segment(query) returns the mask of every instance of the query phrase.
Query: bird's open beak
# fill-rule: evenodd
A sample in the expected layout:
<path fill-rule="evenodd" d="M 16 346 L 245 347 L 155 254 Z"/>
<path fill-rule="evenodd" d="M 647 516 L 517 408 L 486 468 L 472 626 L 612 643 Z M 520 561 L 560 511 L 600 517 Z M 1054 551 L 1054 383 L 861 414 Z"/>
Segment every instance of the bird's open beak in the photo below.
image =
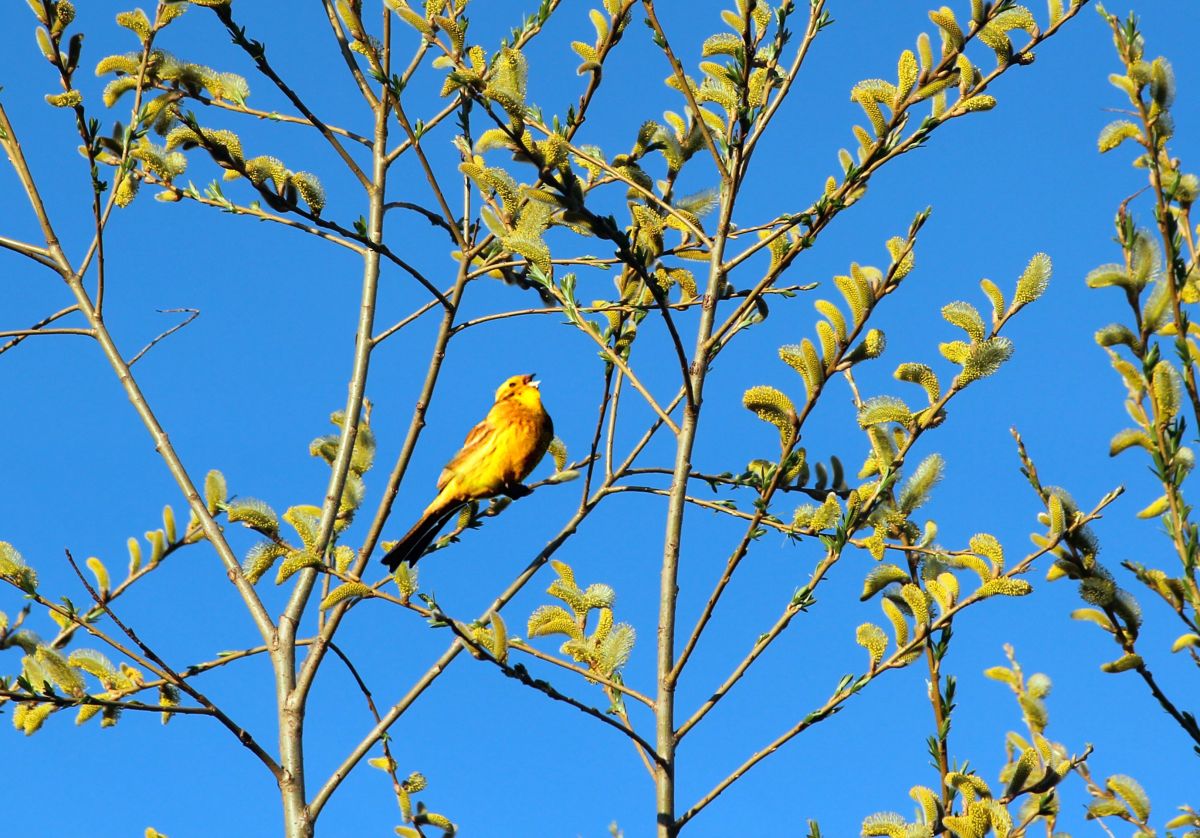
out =
<path fill-rule="evenodd" d="M 525 383 L 529 386 L 536 388 L 540 388 L 540 381 L 534 380 L 535 373 L 533 374 L 527 374 L 525 377 Z"/>

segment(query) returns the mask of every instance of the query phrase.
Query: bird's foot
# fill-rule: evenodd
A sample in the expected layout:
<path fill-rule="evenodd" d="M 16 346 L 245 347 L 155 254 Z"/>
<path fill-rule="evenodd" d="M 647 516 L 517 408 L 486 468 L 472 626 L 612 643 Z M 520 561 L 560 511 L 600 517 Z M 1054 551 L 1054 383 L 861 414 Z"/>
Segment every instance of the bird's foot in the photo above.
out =
<path fill-rule="evenodd" d="M 502 490 L 505 495 L 514 500 L 524 497 L 532 493 L 532 490 L 523 484 L 519 483 L 514 483 L 507 486 Z"/>

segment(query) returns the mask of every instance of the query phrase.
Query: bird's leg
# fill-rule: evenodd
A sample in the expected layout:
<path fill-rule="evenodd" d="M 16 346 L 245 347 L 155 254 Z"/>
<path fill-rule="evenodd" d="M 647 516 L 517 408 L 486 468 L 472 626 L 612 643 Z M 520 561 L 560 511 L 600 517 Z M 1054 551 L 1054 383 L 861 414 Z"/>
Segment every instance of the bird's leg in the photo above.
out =
<path fill-rule="evenodd" d="M 532 493 L 532 490 L 523 484 L 518 482 L 514 482 L 506 485 L 502 490 L 503 494 L 514 500 L 524 497 Z"/>

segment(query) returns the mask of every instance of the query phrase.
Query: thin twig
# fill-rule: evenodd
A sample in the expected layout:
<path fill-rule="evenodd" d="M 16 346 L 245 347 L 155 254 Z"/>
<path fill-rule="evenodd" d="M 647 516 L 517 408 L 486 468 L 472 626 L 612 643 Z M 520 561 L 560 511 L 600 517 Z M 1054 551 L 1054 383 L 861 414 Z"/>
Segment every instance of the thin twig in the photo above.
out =
<path fill-rule="evenodd" d="M 593 681 L 653 708 L 653 700 L 641 693 L 596 672 L 576 665 L 543 652 L 520 640 L 512 639 L 509 643 L 510 647 L 521 651 L 534 657 L 580 675 L 589 681 Z"/>
<path fill-rule="evenodd" d="M 370 712 L 377 723 L 381 722 L 381 717 L 377 708 L 370 690 L 350 659 L 337 644 L 330 642 L 328 647 L 343 663 L 358 686 L 364 697 Z M 392 755 L 388 738 L 384 736 L 381 740 L 382 750 L 389 766 L 388 773 L 392 780 L 394 792 L 399 796 L 402 792 L 401 783 L 396 773 L 397 762 Z"/>
<path fill-rule="evenodd" d="M 216 715 L 209 709 L 204 707 L 190 707 L 150 704 L 134 701 L 123 701 L 107 699 L 97 696 L 86 695 L 78 697 L 53 693 L 29 693 L 4 689 L 0 689 L 0 699 L 23 702 L 49 703 L 61 708 L 96 706 L 115 709 L 186 715 L 199 715 L 212 716 Z"/>
<path fill-rule="evenodd" d="M 45 238 L 47 250 L 55 261 L 57 272 L 66 282 L 75 299 L 75 306 L 95 331 L 95 337 L 140 419 L 154 440 L 157 450 L 163 458 L 176 482 L 187 498 L 190 509 L 200 522 L 206 537 L 214 546 L 222 563 L 247 607 L 264 642 L 269 642 L 274 635 L 275 627 L 256 591 L 241 572 L 241 565 L 197 490 L 195 485 L 146 399 L 112 337 L 82 284 L 82 272 L 74 270 L 62 249 L 12 125 L 4 108 L 0 102 L 0 143 L 4 146 Z"/>
<path fill-rule="evenodd" d="M 0 338 L 6 338 L 19 337 L 24 338 L 36 336 L 71 335 L 92 337 L 96 336 L 94 330 L 85 328 L 68 328 L 40 329 L 33 328 L 29 329 L 25 329 L 5 331 L 0 331 Z"/>
<path fill-rule="evenodd" d="M 691 807 L 677 822 L 681 826 L 701 811 L 748 771 L 787 742 L 806 729 L 839 711 L 844 703 L 873 680 L 885 672 L 906 666 L 912 653 L 923 646 L 934 631 L 945 628 L 959 612 L 987 598 L 981 588 L 945 610 L 928 627 L 928 631 L 920 631 L 906 644 L 900 647 L 887 659 L 857 678 L 848 679 L 846 686 L 831 695 L 826 702 L 746 760 Z M 1030 554 L 1002 575 L 1005 578 L 1013 578 L 1025 572 L 1036 559 L 1052 550 L 1068 536 L 1101 516 L 1101 512 L 1122 493 L 1124 489 L 1118 488 L 1101 498 L 1091 512 L 1081 516 L 1067 529 L 1050 539 L 1045 546 Z"/>
<path fill-rule="evenodd" d="M 659 761 L 652 745 L 638 734 L 596 708 L 582 702 L 557 690 L 548 682 L 538 679 L 534 679 L 522 665 L 511 666 L 495 657 L 485 648 L 478 643 L 457 622 L 445 615 L 435 611 L 435 616 L 443 620 L 460 641 L 471 650 L 477 658 L 493 663 L 508 677 L 544 694 L 553 700 L 565 703 L 617 730 L 631 739 L 642 748 L 657 762 Z"/>
<path fill-rule="evenodd" d="M 53 260 L 45 249 L 20 241 L 6 237 L 0 235 L 0 247 L 14 251 L 52 269 L 56 267 Z"/>
<path fill-rule="evenodd" d="M 338 44 L 340 53 L 363 98 L 369 107 L 374 110 L 378 107 L 379 101 L 358 65 L 347 39 L 332 0 L 321 0 L 324 8 L 332 31 Z"/>
<path fill-rule="evenodd" d="M 442 654 L 413 685 L 383 716 L 375 726 L 346 757 L 312 799 L 309 805 L 310 818 L 315 819 L 330 797 L 354 767 L 379 740 L 395 722 L 445 670 L 449 665 L 465 648 L 461 639 L 457 637 Z M 599 492 L 585 505 L 580 506 L 559 532 L 491 604 L 482 616 L 499 611 L 532 579 L 535 574 L 576 530 L 602 497 Z M 329 621 L 326 627 L 328 632 L 333 621 Z"/>
<path fill-rule="evenodd" d="M 701 107 L 696 99 L 685 70 L 672 49 L 656 13 L 653 0 L 641 0 L 647 15 L 647 22 L 654 32 L 657 40 L 657 44 L 669 62 L 674 76 L 687 101 L 692 113 L 692 117 L 698 125 L 699 129 L 723 183 L 727 183 L 731 175 L 723 156 L 718 148 L 708 125 L 701 117 Z"/>
<path fill-rule="evenodd" d="M 174 333 L 184 328 L 200 315 L 200 310 L 192 308 L 174 308 L 170 309 L 158 309 L 158 313 L 185 313 L 189 314 L 184 320 L 157 336 L 138 352 L 127 364 L 131 367 L 157 344 Z"/>
<path fill-rule="evenodd" d="M 316 127 L 309 119 L 271 111 L 258 110 L 242 104 L 223 99 L 212 99 L 200 93 L 185 92 L 186 97 L 206 106 L 217 108 L 263 120 L 284 124 Z M 371 139 L 331 124 L 324 126 L 332 133 L 346 138 L 370 149 Z M 168 92 L 183 92 L 175 88 L 160 84 L 158 89 Z"/>
<path fill-rule="evenodd" d="M 175 671 L 147 645 L 139 638 L 137 634 L 120 620 L 108 604 L 104 601 L 79 568 L 70 551 L 65 550 L 66 558 L 78 578 L 94 601 L 123 633 L 137 646 L 163 677 L 167 678 L 173 685 L 190 696 L 205 708 L 269 769 L 277 781 L 281 779 L 282 770 L 278 763 L 262 748 L 247 730 L 234 722 L 216 705 Z M 86 627 L 91 633 L 92 627 Z"/>
<path fill-rule="evenodd" d="M 29 331 L 36 331 L 41 330 L 46 326 L 74 312 L 78 311 L 78 305 L 70 305 L 44 318 L 31 326 Z M 0 346 L 0 354 L 14 347 L 26 339 L 26 336 L 18 336 Z"/>
<path fill-rule="evenodd" d="M 234 43 L 246 52 L 261 73 L 268 78 L 305 118 L 318 130 L 364 188 L 369 190 L 372 186 L 372 182 L 346 150 L 333 132 L 307 106 L 303 101 L 275 71 L 266 58 L 265 48 L 261 43 L 247 39 L 244 28 L 237 25 L 233 19 L 230 5 L 219 5 L 210 7 L 230 34 Z"/>

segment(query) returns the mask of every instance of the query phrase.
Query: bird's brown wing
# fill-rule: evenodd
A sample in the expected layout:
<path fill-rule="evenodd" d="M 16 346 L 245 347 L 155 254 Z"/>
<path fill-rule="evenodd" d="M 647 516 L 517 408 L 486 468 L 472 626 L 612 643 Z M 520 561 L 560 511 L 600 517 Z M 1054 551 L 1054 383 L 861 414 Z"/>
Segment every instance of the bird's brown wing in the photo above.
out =
<path fill-rule="evenodd" d="M 460 467 L 482 447 L 487 446 L 494 433 L 494 426 L 485 418 L 472 429 L 467 436 L 461 449 L 456 454 L 444 467 L 438 479 L 436 487 L 440 492 L 460 469 Z"/>

